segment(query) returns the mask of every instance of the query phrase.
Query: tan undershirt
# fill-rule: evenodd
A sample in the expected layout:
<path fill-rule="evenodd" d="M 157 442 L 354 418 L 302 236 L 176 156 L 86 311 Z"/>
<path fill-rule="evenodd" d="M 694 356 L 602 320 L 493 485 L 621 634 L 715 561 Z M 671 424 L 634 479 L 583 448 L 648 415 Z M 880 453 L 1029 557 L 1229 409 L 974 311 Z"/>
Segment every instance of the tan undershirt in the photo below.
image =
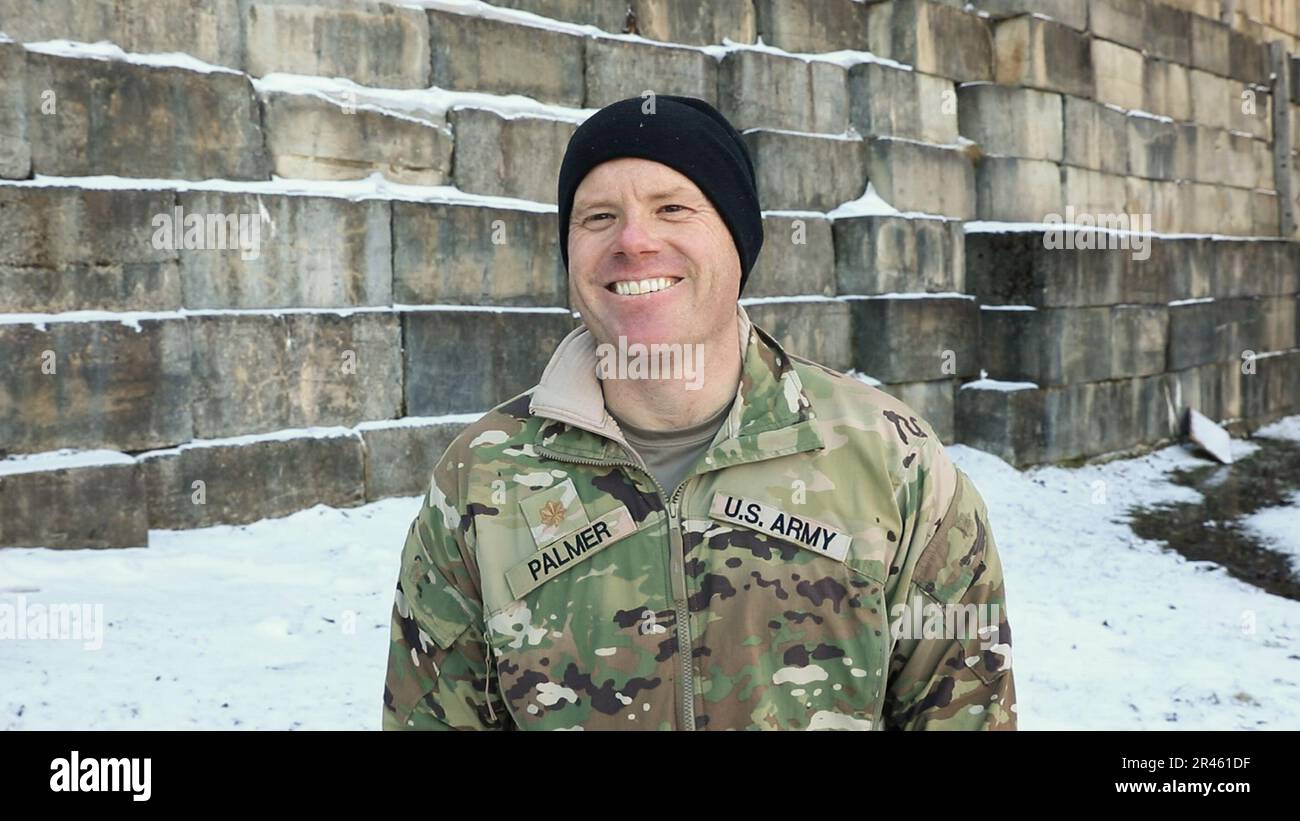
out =
<path fill-rule="evenodd" d="M 611 413 L 628 443 L 642 459 L 667 494 L 671 497 L 697 460 L 709 446 L 730 410 L 732 403 L 728 402 L 713 416 L 689 428 L 660 431 L 647 430 L 630 425 Z"/>

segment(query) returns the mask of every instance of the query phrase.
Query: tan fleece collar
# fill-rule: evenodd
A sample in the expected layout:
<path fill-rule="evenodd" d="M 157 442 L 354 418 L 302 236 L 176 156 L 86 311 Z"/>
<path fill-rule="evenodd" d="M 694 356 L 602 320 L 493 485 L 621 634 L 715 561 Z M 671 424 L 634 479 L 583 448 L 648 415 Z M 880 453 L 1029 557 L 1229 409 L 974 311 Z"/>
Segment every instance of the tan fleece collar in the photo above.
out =
<path fill-rule="evenodd" d="M 559 421 L 620 441 L 622 437 L 613 418 L 607 413 L 600 383 L 596 375 L 598 362 L 595 337 L 584 325 L 573 331 L 559 344 L 547 365 L 530 401 L 530 413 Z M 750 343 L 752 323 L 743 307 L 737 304 L 741 358 L 743 363 Z"/>

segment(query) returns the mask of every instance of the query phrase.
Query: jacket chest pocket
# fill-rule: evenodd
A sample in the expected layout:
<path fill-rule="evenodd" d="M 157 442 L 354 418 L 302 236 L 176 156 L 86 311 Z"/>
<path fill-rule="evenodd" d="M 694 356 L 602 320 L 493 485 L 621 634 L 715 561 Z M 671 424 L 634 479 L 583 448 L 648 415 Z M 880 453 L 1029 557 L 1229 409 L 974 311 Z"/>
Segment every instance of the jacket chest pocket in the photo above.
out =
<path fill-rule="evenodd" d="M 836 539 L 792 526 L 789 537 L 717 518 L 693 518 L 686 522 L 686 560 L 693 593 L 689 599 L 693 622 L 701 625 L 696 651 L 709 726 L 763 729 L 874 729 L 886 675 L 890 632 L 882 583 L 824 548 Z"/>
<path fill-rule="evenodd" d="M 502 696 L 517 724 L 528 729 L 655 729 L 672 718 L 672 683 L 664 674 L 672 659 L 673 614 L 665 593 L 662 549 L 666 538 L 662 521 L 635 522 L 621 505 L 603 513 L 594 512 L 578 530 L 538 547 L 525 530 L 526 543 L 515 544 L 510 557 L 484 564 L 485 634 L 492 648 Z M 486 556 L 491 535 L 480 530 L 480 553 Z"/>

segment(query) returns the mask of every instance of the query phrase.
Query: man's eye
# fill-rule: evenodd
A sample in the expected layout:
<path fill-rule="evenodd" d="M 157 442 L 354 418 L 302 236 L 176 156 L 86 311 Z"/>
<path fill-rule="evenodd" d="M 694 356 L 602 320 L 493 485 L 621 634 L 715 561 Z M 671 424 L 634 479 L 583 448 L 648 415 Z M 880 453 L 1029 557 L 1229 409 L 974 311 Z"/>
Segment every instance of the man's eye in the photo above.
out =
<path fill-rule="evenodd" d="M 685 206 L 678 204 L 669 204 L 664 206 L 665 209 L 678 209 L 685 210 Z"/>
<path fill-rule="evenodd" d="M 584 220 L 584 222 L 589 222 L 598 218 L 612 216 L 612 215 L 607 212 L 602 212 L 587 216 Z"/>

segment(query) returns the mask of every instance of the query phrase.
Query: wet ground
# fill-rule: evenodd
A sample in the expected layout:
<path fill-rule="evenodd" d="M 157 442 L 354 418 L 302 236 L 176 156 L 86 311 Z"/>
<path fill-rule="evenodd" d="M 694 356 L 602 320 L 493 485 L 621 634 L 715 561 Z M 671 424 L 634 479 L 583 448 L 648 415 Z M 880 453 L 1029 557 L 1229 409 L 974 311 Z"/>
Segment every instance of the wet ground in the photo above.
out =
<path fill-rule="evenodd" d="M 1300 488 L 1300 441 L 1255 437 L 1249 440 L 1261 447 L 1230 465 L 1213 465 L 1171 472 L 1171 481 L 1194 489 L 1204 497 L 1196 503 L 1164 503 L 1148 507 L 1134 507 L 1130 512 L 1133 531 L 1141 537 L 1166 544 L 1190 560 L 1211 561 L 1223 566 L 1232 576 L 1274 594 L 1300 601 L 1300 578 L 1286 555 L 1273 549 L 1243 524 L 1242 519 L 1262 509 L 1292 504 L 1291 494 Z M 1300 510 L 1296 510 L 1297 527 L 1300 527 Z"/>

